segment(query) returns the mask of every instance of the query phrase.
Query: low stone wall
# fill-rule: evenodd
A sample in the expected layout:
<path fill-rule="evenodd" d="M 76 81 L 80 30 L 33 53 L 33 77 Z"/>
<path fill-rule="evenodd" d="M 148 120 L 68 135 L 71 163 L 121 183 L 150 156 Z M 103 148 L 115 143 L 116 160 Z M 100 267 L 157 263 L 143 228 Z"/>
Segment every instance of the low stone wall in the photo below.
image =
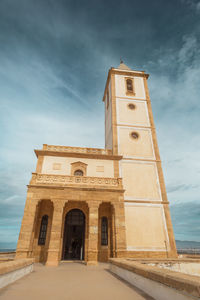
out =
<path fill-rule="evenodd" d="M 192 262 L 178 262 L 174 263 L 168 262 L 162 262 L 160 263 L 150 263 L 147 265 L 154 266 L 155 266 L 159 268 L 167 269 L 173 271 L 180 272 L 186 274 L 198 276 L 200 277 L 200 263 Z"/>
<path fill-rule="evenodd" d="M 16 251 L 6 251 L 4 252 L 0 252 L 0 258 L 8 258 L 13 259 L 15 257 Z"/>
<path fill-rule="evenodd" d="M 199 277 L 185 274 L 169 270 L 163 269 L 136 261 L 131 261 L 124 259 L 110 259 L 110 268 L 111 272 L 135 286 L 142 290 L 154 298 L 160 300 L 168 300 L 170 299 L 177 300 L 200 299 L 200 282 Z"/>
<path fill-rule="evenodd" d="M 0 263 L 6 262 L 14 260 L 14 258 L 16 254 L 16 252 L 14 251 L 11 252 L 11 251 L 7 252 L 0 252 Z"/>
<path fill-rule="evenodd" d="M 0 288 L 2 288 L 28 274 L 33 271 L 33 266 L 34 260 L 32 259 L 18 259 L 20 260 L 15 260 L 7 262 L 4 262 L 0 264 Z"/>

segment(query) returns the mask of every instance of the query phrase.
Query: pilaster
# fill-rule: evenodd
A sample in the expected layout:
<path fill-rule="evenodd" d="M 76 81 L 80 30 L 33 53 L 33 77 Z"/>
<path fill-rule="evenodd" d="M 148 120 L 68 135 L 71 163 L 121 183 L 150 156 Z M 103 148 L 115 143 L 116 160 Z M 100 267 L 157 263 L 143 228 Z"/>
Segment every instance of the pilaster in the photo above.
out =
<path fill-rule="evenodd" d="M 115 203 L 113 204 L 114 208 L 115 227 L 115 257 L 123 257 L 125 256 L 126 248 L 126 239 L 125 224 L 125 220 L 124 203 Z"/>
<path fill-rule="evenodd" d="M 97 264 L 98 256 L 98 213 L 99 203 L 94 201 L 88 203 L 89 209 L 89 228 L 88 245 L 88 249 L 87 264 L 90 265 L 95 265 Z"/>
<path fill-rule="evenodd" d="M 32 244 L 31 246 L 32 240 L 32 234 L 34 230 L 35 221 L 37 208 L 38 200 L 34 199 L 32 193 L 28 192 L 25 206 L 23 219 L 22 222 L 18 241 L 15 259 L 17 259 L 26 258 L 31 256 L 32 248 Z"/>
<path fill-rule="evenodd" d="M 117 129 L 116 111 L 116 104 L 115 87 L 115 76 L 113 73 L 111 76 L 111 91 L 112 109 L 112 132 L 113 138 L 112 136 L 113 142 L 113 154 L 116 155 L 118 154 L 118 146 Z M 116 170 L 116 165 L 115 168 Z"/>
<path fill-rule="evenodd" d="M 164 203 L 168 202 L 167 194 L 164 179 L 161 161 L 160 160 L 160 155 L 158 145 L 157 138 L 154 121 L 153 116 L 152 108 L 150 99 L 148 87 L 147 83 L 147 79 L 145 77 L 144 81 L 145 91 L 147 102 L 148 112 L 149 114 L 150 124 L 152 127 L 152 135 L 154 148 L 155 152 L 158 175 L 161 191 L 163 205 L 165 216 L 168 234 L 169 238 L 169 242 L 170 248 L 168 253 L 169 257 L 177 257 L 177 253 L 175 240 L 173 230 L 171 218 L 169 209 L 169 205 Z"/>
<path fill-rule="evenodd" d="M 62 226 L 62 222 L 63 212 L 64 202 L 60 200 L 58 201 L 54 201 L 53 203 L 54 207 L 52 223 L 50 239 L 49 247 L 48 252 L 47 260 L 46 265 L 49 266 L 57 266 L 59 262 L 60 252 L 60 243 Z"/>

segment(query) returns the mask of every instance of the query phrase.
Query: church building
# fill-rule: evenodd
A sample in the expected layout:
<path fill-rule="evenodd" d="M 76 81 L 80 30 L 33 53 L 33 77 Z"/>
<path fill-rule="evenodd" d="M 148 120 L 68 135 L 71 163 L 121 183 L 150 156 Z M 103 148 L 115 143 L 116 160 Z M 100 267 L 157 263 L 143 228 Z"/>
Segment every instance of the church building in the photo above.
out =
<path fill-rule="evenodd" d="M 42 262 L 48 265 L 57 265 L 62 260 L 81 260 L 89 264 L 108 261 L 111 257 L 122 258 L 173 258 L 177 257 L 175 242 L 159 152 L 147 83 L 149 75 L 142 71 L 134 71 L 121 62 L 118 68 L 113 68 L 109 70 L 103 98 L 105 109 L 105 149 L 62 146 L 44 144 L 42 149 L 36 150 L 37 162 L 36 170 L 32 175 L 28 188 L 26 201 L 16 254 L 16 258 L 35 258 L 35 262 Z"/>

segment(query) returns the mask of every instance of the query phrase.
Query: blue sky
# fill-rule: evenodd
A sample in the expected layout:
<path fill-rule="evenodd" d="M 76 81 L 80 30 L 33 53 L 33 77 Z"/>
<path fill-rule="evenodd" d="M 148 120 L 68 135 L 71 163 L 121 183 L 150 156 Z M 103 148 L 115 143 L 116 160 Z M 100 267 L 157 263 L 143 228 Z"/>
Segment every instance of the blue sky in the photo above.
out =
<path fill-rule="evenodd" d="M 149 1 L 123 0 L 98 1 L 44 0 L 0 0 L 0 129 L 1 146 L 0 179 L 0 248 L 15 247 L 18 237 L 26 196 L 26 187 L 35 168 L 36 160 L 33 149 L 42 147 L 42 143 L 75 146 L 104 147 L 104 117 L 102 99 L 108 69 L 112 66 L 117 68 L 121 56 L 128 66 L 136 70 L 144 70 L 150 74 L 149 87 L 160 150 L 176 239 L 200 241 L 200 162 L 199 158 L 200 138 L 200 6 L 200 0 Z"/>

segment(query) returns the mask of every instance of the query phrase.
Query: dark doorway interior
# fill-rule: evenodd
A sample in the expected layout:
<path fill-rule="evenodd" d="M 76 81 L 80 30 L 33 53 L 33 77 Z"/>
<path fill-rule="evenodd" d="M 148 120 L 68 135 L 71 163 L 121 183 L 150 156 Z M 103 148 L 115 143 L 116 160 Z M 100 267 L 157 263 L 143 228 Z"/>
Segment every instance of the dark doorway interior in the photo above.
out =
<path fill-rule="evenodd" d="M 73 209 L 66 214 L 65 221 L 64 237 L 63 242 L 63 255 L 62 259 L 67 260 L 84 260 L 84 252 L 85 230 L 85 216 L 83 212 L 81 210 L 77 209 Z"/>

